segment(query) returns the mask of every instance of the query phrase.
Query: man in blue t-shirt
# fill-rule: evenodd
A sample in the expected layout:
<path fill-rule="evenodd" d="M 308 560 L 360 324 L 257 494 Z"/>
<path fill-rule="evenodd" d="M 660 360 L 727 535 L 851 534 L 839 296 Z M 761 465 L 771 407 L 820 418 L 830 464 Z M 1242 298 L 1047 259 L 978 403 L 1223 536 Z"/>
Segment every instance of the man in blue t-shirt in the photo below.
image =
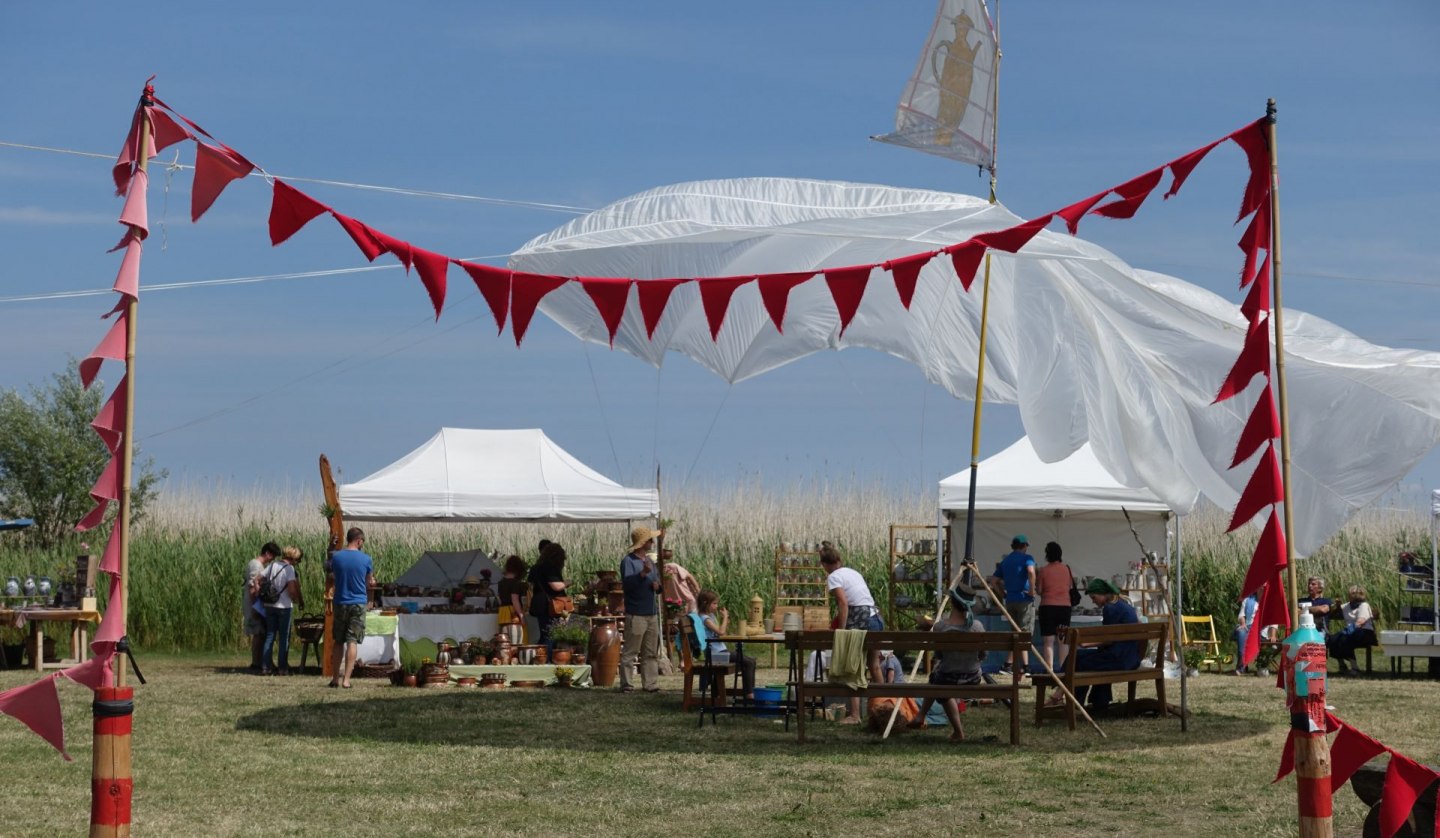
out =
<path fill-rule="evenodd" d="M 631 674 L 638 660 L 642 685 L 646 692 L 658 692 L 658 658 L 660 626 L 655 594 L 662 588 L 661 577 L 649 554 L 664 530 L 653 530 L 642 526 L 632 530 L 632 546 L 620 565 L 620 574 L 624 596 L 625 626 L 620 665 L 621 692 L 634 691 Z"/>
<path fill-rule="evenodd" d="M 365 617 L 369 600 L 369 590 L 374 583 L 372 558 L 362 550 L 366 537 L 361 529 L 352 527 L 347 532 L 345 549 L 335 552 L 329 561 L 333 587 L 333 619 L 332 644 L 333 676 L 328 686 L 349 689 L 359 643 L 364 639 Z"/>
<path fill-rule="evenodd" d="M 993 585 L 1003 585 L 1005 593 L 1004 608 L 1021 631 L 1033 636 L 1034 628 L 1034 595 L 1036 570 L 1034 560 L 1028 553 L 1028 537 L 1019 533 L 1011 541 L 1012 552 L 1002 558 L 990 580 Z M 1021 674 L 1028 674 L 1029 664 L 1028 651 L 1021 651 Z M 1007 656 L 1007 671 L 1013 666 L 1013 660 Z"/>

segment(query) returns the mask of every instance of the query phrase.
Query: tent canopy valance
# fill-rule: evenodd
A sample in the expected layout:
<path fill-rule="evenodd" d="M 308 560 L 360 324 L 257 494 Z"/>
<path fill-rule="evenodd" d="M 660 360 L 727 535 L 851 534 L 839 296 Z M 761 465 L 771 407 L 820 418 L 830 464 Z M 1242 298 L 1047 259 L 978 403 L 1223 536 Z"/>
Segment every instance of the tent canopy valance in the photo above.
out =
<path fill-rule="evenodd" d="M 347 521 L 564 522 L 609 522 L 655 518 L 659 511 L 658 490 L 627 488 L 593 470 L 554 443 L 539 429 L 498 430 L 443 428 L 434 437 L 394 463 L 358 481 L 339 486 L 340 504 Z"/>

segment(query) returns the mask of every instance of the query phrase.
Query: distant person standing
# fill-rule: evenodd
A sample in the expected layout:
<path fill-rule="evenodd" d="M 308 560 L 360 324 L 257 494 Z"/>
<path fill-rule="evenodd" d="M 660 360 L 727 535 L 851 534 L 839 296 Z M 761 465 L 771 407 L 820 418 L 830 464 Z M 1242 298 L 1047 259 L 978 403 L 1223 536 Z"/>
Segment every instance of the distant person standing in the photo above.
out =
<path fill-rule="evenodd" d="M 1237 626 L 1232 636 L 1236 646 L 1235 667 L 1231 674 L 1238 676 L 1247 673 L 1247 668 L 1243 662 L 1244 652 L 1248 639 L 1248 635 L 1258 610 L 1258 593 L 1252 593 L 1242 601 L 1237 617 Z"/>
<path fill-rule="evenodd" d="M 1046 566 L 1040 569 L 1036 575 L 1036 584 L 1039 597 L 1038 618 L 1042 640 L 1041 653 L 1052 669 L 1065 659 L 1068 650 L 1067 645 L 1058 639 L 1060 629 L 1070 626 L 1072 610 L 1071 592 L 1074 588 L 1073 571 L 1063 561 L 1063 548 L 1055 541 L 1045 544 Z"/>
<path fill-rule="evenodd" d="M 303 558 L 303 553 L 298 547 L 288 546 L 281 551 L 280 561 L 271 562 L 264 574 L 277 595 L 275 601 L 264 605 L 266 629 L 262 654 L 262 674 L 289 675 L 288 653 L 293 609 L 304 605 L 298 582 L 298 564 Z M 273 662 L 275 667 L 272 671 L 272 649 L 275 656 Z"/>
<path fill-rule="evenodd" d="M 530 569 L 528 577 L 530 591 L 529 614 L 537 621 L 537 642 L 546 646 L 547 652 L 553 654 L 554 646 L 550 634 L 555 618 L 552 612 L 552 598 L 564 595 L 567 585 L 564 579 L 564 571 L 567 555 L 563 547 L 547 540 L 541 550 L 536 564 Z"/>
<path fill-rule="evenodd" d="M 498 621 L 502 626 L 511 623 L 520 623 L 523 627 L 527 610 L 525 604 L 529 591 L 529 586 L 526 580 L 529 568 L 519 555 L 510 555 L 505 561 L 498 589 L 498 595 L 501 603 L 498 615 Z M 528 628 L 522 628 L 522 642 L 528 643 Z"/>
<path fill-rule="evenodd" d="M 1035 589 L 1036 572 L 1034 559 L 1028 554 L 1029 543 L 1026 535 L 1020 534 L 1014 537 L 1011 544 L 1012 552 L 1003 557 L 997 565 L 991 580 L 993 584 L 1002 584 L 1005 592 L 1004 608 L 1016 625 L 1028 636 L 1033 636 L 1035 614 L 1033 593 Z M 1027 650 L 1021 650 L 1021 674 L 1028 674 L 1029 664 Z M 1013 666 L 1013 660 L 1007 657 L 1007 671 Z"/>
<path fill-rule="evenodd" d="M 632 542 L 628 554 L 622 559 L 619 570 L 624 596 L 625 632 L 620 665 L 621 692 L 633 692 L 634 686 L 631 682 L 631 671 L 639 657 L 642 685 L 646 692 L 658 692 L 658 656 L 660 628 L 655 594 L 663 587 L 658 570 L 648 555 L 656 538 L 664 531 L 638 527 L 632 531 Z"/>
<path fill-rule="evenodd" d="M 347 531 L 345 549 L 336 552 L 331 556 L 330 565 L 333 578 L 333 629 L 332 634 L 334 674 L 328 686 L 349 689 L 358 647 L 365 637 L 365 619 L 369 598 L 369 587 L 374 584 L 373 565 L 371 557 L 362 550 L 366 537 L 361 529 L 353 527 Z"/>
<path fill-rule="evenodd" d="M 250 638 L 252 659 L 248 669 L 259 674 L 265 666 L 262 659 L 266 634 L 266 628 L 263 608 L 257 607 L 255 593 L 259 578 L 264 573 L 271 562 L 280 556 L 281 550 L 274 542 L 267 542 L 262 547 L 258 556 L 248 562 L 245 574 L 244 593 L 244 634 Z"/>
<path fill-rule="evenodd" d="M 688 614 L 697 610 L 697 602 L 701 588 L 694 576 L 682 566 L 673 561 L 673 551 L 666 549 L 659 552 L 663 567 L 663 585 L 666 602 L 679 602 L 678 609 L 682 614 Z"/>
<path fill-rule="evenodd" d="M 836 619 L 840 628 L 851 630 L 883 631 L 884 624 L 867 583 L 859 572 L 844 566 L 843 557 L 830 541 L 823 541 L 819 555 L 821 564 L 827 575 L 827 591 L 834 597 L 837 607 Z M 880 667 L 880 656 L 877 650 L 869 654 L 866 661 L 872 682 L 884 683 Z M 840 720 L 840 724 L 861 724 L 859 697 L 850 698 L 846 716 Z"/>

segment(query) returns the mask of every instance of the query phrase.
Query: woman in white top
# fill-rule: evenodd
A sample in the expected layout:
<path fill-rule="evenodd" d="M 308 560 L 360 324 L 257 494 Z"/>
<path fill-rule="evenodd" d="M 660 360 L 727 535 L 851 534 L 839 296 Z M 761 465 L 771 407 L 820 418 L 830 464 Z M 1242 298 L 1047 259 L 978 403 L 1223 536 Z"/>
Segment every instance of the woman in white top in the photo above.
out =
<path fill-rule="evenodd" d="M 1330 656 L 1339 661 L 1341 667 L 1339 675 L 1358 675 L 1355 657 L 1355 650 L 1376 645 L 1376 637 L 1373 611 L 1367 601 L 1365 588 L 1357 585 L 1348 589 L 1349 600 L 1340 610 L 1345 626 L 1341 632 L 1330 636 L 1327 641 Z"/>
<path fill-rule="evenodd" d="M 820 551 L 820 561 L 827 574 L 827 590 L 834 596 L 837 606 L 836 624 L 841 628 L 871 631 L 880 631 L 885 628 L 872 595 L 863 577 L 855 570 L 845 567 L 843 558 L 830 542 L 824 541 Z M 879 652 L 873 652 L 867 657 L 871 681 L 883 683 Z M 861 722 L 858 697 L 850 699 L 848 712 L 840 724 L 857 724 Z"/>
<path fill-rule="evenodd" d="M 303 551 L 293 546 L 287 546 L 281 552 L 280 560 L 274 561 L 267 567 L 263 577 L 268 579 L 272 588 L 278 595 L 275 601 L 264 605 L 266 633 L 262 653 L 262 675 L 274 674 L 289 675 L 288 655 L 292 612 L 295 607 L 303 608 L 303 599 L 298 584 L 297 565 L 303 558 Z M 272 668 L 272 649 L 278 645 L 278 669 Z"/>

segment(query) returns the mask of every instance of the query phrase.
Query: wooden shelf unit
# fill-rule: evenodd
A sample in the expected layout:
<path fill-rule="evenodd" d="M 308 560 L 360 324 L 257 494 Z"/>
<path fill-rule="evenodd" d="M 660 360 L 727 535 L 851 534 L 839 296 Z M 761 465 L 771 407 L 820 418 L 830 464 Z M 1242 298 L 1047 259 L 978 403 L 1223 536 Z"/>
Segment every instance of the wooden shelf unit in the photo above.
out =
<path fill-rule="evenodd" d="M 818 551 L 786 549 L 782 546 L 775 549 L 775 606 L 827 606 L 826 574 L 819 562 Z"/>
<path fill-rule="evenodd" d="M 1168 564 L 1156 562 L 1153 571 L 1148 564 L 1141 562 L 1132 562 L 1126 580 L 1124 593 L 1141 616 L 1148 622 L 1171 619 L 1171 615 L 1167 607 L 1168 596 L 1170 589 L 1169 568 Z"/>
<path fill-rule="evenodd" d="M 948 551 L 944 550 L 937 525 L 893 524 L 889 525 L 889 576 L 887 580 L 889 610 L 885 617 L 887 630 L 914 630 L 921 615 L 933 617 L 937 608 L 939 592 L 950 581 L 950 562 Z"/>

